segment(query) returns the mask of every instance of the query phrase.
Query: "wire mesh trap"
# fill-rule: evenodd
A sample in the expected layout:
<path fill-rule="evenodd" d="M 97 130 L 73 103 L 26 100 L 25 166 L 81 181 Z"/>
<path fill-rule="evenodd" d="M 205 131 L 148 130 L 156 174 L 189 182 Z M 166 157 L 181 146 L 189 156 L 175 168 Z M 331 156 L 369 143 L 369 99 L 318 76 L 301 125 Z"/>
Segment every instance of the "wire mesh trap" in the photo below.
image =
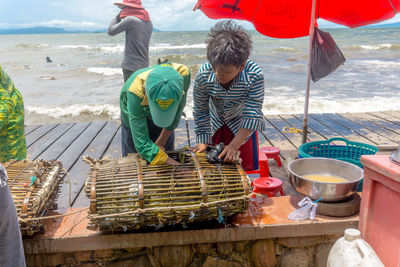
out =
<path fill-rule="evenodd" d="M 151 227 L 158 228 L 170 225 L 182 225 L 212 219 L 216 219 L 221 222 L 229 216 L 240 213 L 247 209 L 249 192 L 251 192 L 250 181 L 239 164 L 227 165 L 223 164 L 219 165 L 211 164 L 206 161 L 204 153 L 193 153 L 185 151 L 169 153 L 170 157 L 180 161 L 182 165 L 172 166 L 165 165 L 159 166 L 150 166 L 137 154 L 132 154 L 127 157 L 113 160 L 97 160 L 87 157 L 83 159 L 92 166 L 86 181 L 85 190 L 90 200 L 89 222 L 88 228 L 93 230 L 112 231 L 124 231 Z"/>
<path fill-rule="evenodd" d="M 8 183 L 17 211 L 21 231 L 23 235 L 31 235 L 42 230 L 44 224 L 43 220 L 37 219 L 48 214 L 51 210 L 55 209 L 55 202 L 59 192 L 59 183 L 64 178 L 65 173 L 61 163 L 57 161 L 46 161 L 38 159 L 39 160 L 31 161 L 26 160 L 22 161 L 11 160 L 3 164 L 8 174 Z"/>

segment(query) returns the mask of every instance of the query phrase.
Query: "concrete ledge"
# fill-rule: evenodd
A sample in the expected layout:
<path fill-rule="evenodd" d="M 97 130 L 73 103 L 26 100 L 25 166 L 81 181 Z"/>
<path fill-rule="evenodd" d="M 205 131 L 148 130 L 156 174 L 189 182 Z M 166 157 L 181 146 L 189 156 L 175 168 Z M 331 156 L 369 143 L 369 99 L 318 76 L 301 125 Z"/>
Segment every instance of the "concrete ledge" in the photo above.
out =
<path fill-rule="evenodd" d="M 288 215 L 295 210 L 293 198 L 288 196 L 266 199 L 253 199 L 249 206 L 249 211 L 233 218 L 230 223 L 233 227 L 227 228 L 196 230 L 187 230 L 162 232 L 105 234 L 100 232 L 86 229 L 87 223 L 87 210 L 55 221 L 49 222 L 45 229 L 47 233 L 24 239 L 25 254 L 63 253 L 70 252 L 115 249 L 123 249 L 183 245 L 209 243 L 244 241 L 275 238 L 282 238 L 327 235 L 342 235 L 346 228 L 358 228 L 358 216 L 335 218 L 317 216 L 315 221 L 291 221 L 287 219 Z"/>
<path fill-rule="evenodd" d="M 144 247 L 151 247 L 181 245 L 205 243 L 243 241 L 263 239 L 312 236 L 338 234 L 342 234 L 346 228 L 357 228 L 358 224 L 358 218 L 356 219 L 331 222 L 325 222 L 297 224 L 292 225 L 288 224 L 253 227 L 217 229 L 209 230 L 198 230 L 167 232 L 128 234 L 80 236 L 61 238 L 37 238 L 24 240 L 25 254 L 34 254 L 83 251 L 113 249 L 124 249 Z"/>

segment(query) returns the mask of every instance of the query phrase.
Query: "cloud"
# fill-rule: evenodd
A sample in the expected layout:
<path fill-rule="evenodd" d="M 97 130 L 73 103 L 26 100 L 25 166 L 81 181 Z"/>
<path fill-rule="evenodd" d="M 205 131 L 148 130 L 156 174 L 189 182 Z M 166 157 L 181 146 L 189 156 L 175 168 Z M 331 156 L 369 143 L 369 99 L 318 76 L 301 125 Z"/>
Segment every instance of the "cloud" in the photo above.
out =
<path fill-rule="evenodd" d="M 2 29 L 19 28 L 40 27 L 38 26 L 51 27 L 55 27 L 62 28 L 68 30 L 94 30 L 99 29 L 103 26 L 99 24 L 94 22 L 82 21 L 80 22 L 64 20 L 50 20 L 52 21 L 47 21 L 28 23 L 14 24 L 10 24 L 0 23 L 0 28 Z"/>
<path fill-rule="evenodd" d="M 49 27 L 60 27 L 66 29 L 83 29 L 94 28 L 98 29 L 100 26 L 98 23 L 85 21 L 77 22 L 66 20 L 50 20 L 52 21 L 47 21 L 35 23 L 25 24 L 21 24 L 22 27 L 44 26 Z"/>
<path fill-rule="evenodd" d="M 0 23 L 0 29 L 5 29 L 10 28 L 10 25 L 7 23 Z"/>
<path fill-rule="evenodd" d="M 5 28 L 30 27 L 35 26 L 49 26 L 60 27 L 72 30 L 90 30 L 103 29 L 107 27 L 111 18 L 116 14 L 112 0 L 47 0 L 36 1 L 26 0 L 21 0 L 19 1 L 3 1 L 5 2 L 0 11 L 0 27 Z"/>
<path fill-rule="evenodd" d="M 391 19 L 384 21 L 380 23 L 377 24 L 382 25 L 387 24 L 400 22 L 400 14 L 397 14 L 396 16 Z"/>

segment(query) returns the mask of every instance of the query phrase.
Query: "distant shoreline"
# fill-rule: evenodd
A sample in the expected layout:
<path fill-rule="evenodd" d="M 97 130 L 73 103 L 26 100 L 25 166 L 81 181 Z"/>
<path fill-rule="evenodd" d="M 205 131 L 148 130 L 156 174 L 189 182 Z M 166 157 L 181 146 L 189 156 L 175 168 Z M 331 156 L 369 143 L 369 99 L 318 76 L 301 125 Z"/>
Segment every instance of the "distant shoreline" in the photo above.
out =
<path fill-rule="evenodd" d="M 106 33 L 108 29 L 88 30 L 66 30 L 62 28 L 56 27 L 29 27 L 27 28 L 4 29 L 0 29 L 0 35 L 15 34 L 77 34 L 81 33 L 85 34 L 90 33 Z M 400 22 L 396 23 L 387 24 L 379 25 L 371 25 L 360 27 L 358 28 L 400 28 Z M 328 28 L 321 27 L 321 29 L 352 29 L 344 26 L 338 25 L 338 27 L 334 27 Z M 162 31 L 158 29 L 154 28 L 153 32 L 170 32 L 168 31 Z M 195 31 L 205 31 L 203 30 L 192 30 Z M 191 30 L 186 32 L 192 32 Z"/>
<path fill-rule="evenodd" d="M 84 30 L 66 30 L 62 28 L 54 27 L 30 27 L 26 28 L 6 29 L 0 29 L 0 34 L 4 35 L 11 34 L 65 34 L 94 33 L 106 33 L 108 29 L 90 30 L 92 31 Z M 155 32 L 160 32 L 160 30 L 156 29 L 152 30 Z"/>

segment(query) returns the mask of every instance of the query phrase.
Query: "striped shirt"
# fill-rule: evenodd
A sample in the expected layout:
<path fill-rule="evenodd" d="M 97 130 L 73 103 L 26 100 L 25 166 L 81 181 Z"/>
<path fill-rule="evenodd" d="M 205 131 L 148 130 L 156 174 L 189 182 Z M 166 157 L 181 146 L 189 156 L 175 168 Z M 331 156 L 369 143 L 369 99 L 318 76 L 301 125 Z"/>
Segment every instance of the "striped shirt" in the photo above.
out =
<path fill-rule="evenodd" d="M 261 68 L 254 62 L 248 60 L 244 69 L 234 80 L 228 90 L 223 88 L 217 80 L 209 62 L 204 63 L 199 70 L 194 83 L 194 108 L 193 115 L 194 115 L 196 139 L 197 143 L 210 144 L 214 133 L 225 123 L 236 136 L 238 130 L 242 128 L 254 131 L 265 129 L 265 123 L 262 108 L 264 97 L 264 78 Z"/>

